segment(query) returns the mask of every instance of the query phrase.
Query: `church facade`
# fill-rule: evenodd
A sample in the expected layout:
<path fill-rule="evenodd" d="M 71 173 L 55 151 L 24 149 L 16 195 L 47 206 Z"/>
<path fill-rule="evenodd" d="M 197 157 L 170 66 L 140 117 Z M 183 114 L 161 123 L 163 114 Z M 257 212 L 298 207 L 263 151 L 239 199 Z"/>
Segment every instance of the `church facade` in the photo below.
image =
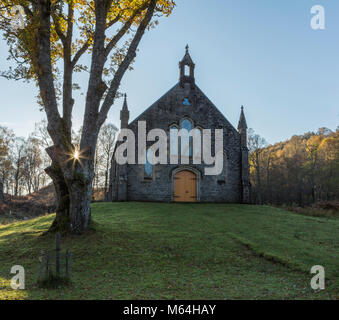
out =
<path fill-rule="evenodd" d="M 181 164 L 179 155 L 179 164 L 152 164 L 148 161 L 144 164 L 127 164 L 119 165 L 113 155 L 111 166 L 108 199 L 112 201 L 143 201 L 166 202 L 214 202 L 237 203 L 249 203 L 250 197 L 249 171 L 247 141 L 247 127 L 244 112 L 242 107 L 237 131 L 233 126 L 197 86 L 194 75 L 195 65 L 189 53 L 187 45 L 185 56 L 179 64 L 180 74 L 179 82 L 157 101 L 133 121 L 129 123 L 129 113 L 126 96 L 120 115 L 122 129 L 127 128 L 133 131 L 138 138 L 138 122 L 145 121 L 147 125 L 147 132 L 155 128 L 164 130 L 170 138 L 172 130 L 186 129 L 189 131 L 193 129 L 211 129 L 213 138 L 214 129 L 223 129 L 223 168 L 221 173 L 217 175 L 204 175 L 205 166 L 204 161 L 200 164 L 194 164 L 191 157 L 189 163 Z M 138 142 L 136 137 L 135 152 L 138 155 Z M 172 151 L 168 145 L 168 157 Z M 214 147 L 214 139 L 212 139 L 212 151 Z M 151 145 L 148 141 L 147 148 Z"/>

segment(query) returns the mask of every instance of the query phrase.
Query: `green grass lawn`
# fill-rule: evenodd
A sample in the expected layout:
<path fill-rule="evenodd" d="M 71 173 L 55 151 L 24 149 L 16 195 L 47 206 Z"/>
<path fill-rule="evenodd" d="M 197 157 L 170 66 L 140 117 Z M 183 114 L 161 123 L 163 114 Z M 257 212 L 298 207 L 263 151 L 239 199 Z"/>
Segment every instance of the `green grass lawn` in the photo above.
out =
<path fill-rule="evenodd" d="M 304 216 L 266 206 L 229 205 L 225 204 L 167 204 L 145 203 L 97 203 L 92 205 L 95 230 L 86 235 L 62 239 L 62 246 L 73 252 L 72 287 L 58 289 L 39 289 L 36 284 L 39 252 L 43 249 L 54 248 L 54 236 L 40 236 L 48 227 L 55 216 L 50 215 L 31 220 L 0 226 L 0 299 L 339 299 L 338 271 L 339 267 L 339 220 Z M 310 288 L 310 270 L 313 265 L 323 265 L 326 272 L 326 289 L 317 293 Z M 10 270 L 13 265 L 23 265 L 26 272 L 26 290 L 10 290 Z"/>

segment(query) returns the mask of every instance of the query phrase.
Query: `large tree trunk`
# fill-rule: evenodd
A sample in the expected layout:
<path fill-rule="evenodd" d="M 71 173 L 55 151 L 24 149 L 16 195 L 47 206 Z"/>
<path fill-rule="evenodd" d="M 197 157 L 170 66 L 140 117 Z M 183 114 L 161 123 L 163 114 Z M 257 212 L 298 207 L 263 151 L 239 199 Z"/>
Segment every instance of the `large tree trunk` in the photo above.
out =
<path fill-rule="evenodd" d="M 72 181 L 69 187 L 70 195 L 70 228 L 72 234 L 80 234 L 86 231 L 91 220 L 91 210 L 90 206 L 92 189 L 92 183 L 87 183 L 82 180 L 76 180 Z"/>
<path fill-rule="evenodd" d="M 64 234 L 70 233 L 75 234 L 81 234 L 85 232 L 91 220 L 91 210 L 90 206 L 91 198 L 92 186 L 90 182 L 83 178 L 83 173 L 84 169 L 77 169 L 73 179 L 65 181 L 64 174 L 60 166 L 54 163 L 54 164 L 46 169 L 46 173 L 52 178 L 56 192 L 57 202 L 56 217 L 49 230 L 51 232 L 60 232 Z"/>
<path fill-rule="evenodd" d="M 46 173 L 50 176 L 53 182 L 55 188 L 57 205 L 56 212 L 56 217 L 51 226 L 49 230 L 51 232 L 57 232 L 66 233 L 70 232 L 70 215 L 69 211 L 70 205 L 70 198 L 68 188 L 65 180 L 60 165 L 53 161 L 51 166 L 45 169 Z"/>
<path fill-rule="evenodd" d="M 69 159 L 66 162 L 63 157 L 58 156 L 60 153 L 56 147 L 52 147 L 45 149 L 52 160 L 52 165 L 44 170 L 51 178 L 55 187 L 57 202 L 56 217 L 49 230 L 51 232 L 60 232 L 64 234 L 68 233 L 75 234 L 81 234 L 86 231 L 91 220 L 91 210 L 90 206 L 92 189 L 92 183 L 94 171 L 91 158 L 80 160 Z"/>

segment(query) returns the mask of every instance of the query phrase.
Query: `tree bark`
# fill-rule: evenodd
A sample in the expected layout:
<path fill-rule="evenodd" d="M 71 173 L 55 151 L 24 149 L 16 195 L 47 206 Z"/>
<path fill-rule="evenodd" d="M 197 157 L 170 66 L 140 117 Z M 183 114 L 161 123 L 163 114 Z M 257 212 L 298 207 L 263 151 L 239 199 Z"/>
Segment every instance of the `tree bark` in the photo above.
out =
<path fill-rule="evenodd" d="M 91 220 L 91 213 L 90 202 L 92 190 L 92 184 L 83 178 L 82 168 L 78 169 L 72 180 L 67 180 L 64 178 L 64 174 L 61 168 L 58 164 L 53 163 L 50 167 L 46 168 L 46 173 L 52 178 L 54 186 L 55 186 L 57 201 L 56 217 L 49 230 L 49 232 L 60 232 L 63 234 L 71 233 L 72 234 L 83 234 L 87 229 Z"/>
<path fill-rule="evenodd" d="M 91 219 L 91 210 L 90 206 L 92 190 L 92 183 L 86 183 L 83 179 L 79 178 L 72 181 L 69 186 L 70 200 L 70 227 L 72 234 L 81 234 L 86 231 L 90 223 Z"/>
<path fill-rule="evenodd" d="M 3 189 L 4 191 L 4 186 L 2 181 L 0 181 L 0 200 L 1 202 L 4 198 L 4 192 Z"/>
<path fill-rule="evenodd" d="M 92 188 L 93 173 L 93 168 L 91 167 L 92 159 L 86 159 L 82 162 L 81 160 L 68 159 L 68 164 L 62 157 L 58 156 L 59 150 L 54 146 L 46 149 L 46 150 L 52 160 L 52 165 L 44 170 L 51 178 L 55 187 L 57 201 L 58 205 L 56 211 L 56 217 L 48 232 L 60 232 L 64 234 L 68 233 L 75 234 L 81 234 L 85 232 L 91 220 L 91 211 L 90 207 Z"/>
<path fill-rule="evenodd" d="M 70 214 L 69 210 L 70 206 L 70 198 L 68 188 L 62 172 L 61 168 L 58 163 L 52 162 L 51 166 L 45 169 L 46 173 L 50 176 L 53 182 L 55 188 L 57 205 L 56 212 L 56 217 L 48 231 L 51 232 L 59 232 L 63 234 L 70 232 Z"/>
<path fill-rule="evenodd" d="M 19 174 L 17 170 L 14 177 L 15 181 L 14 194 L 16 196 L 18 196 L 19 178 L 19 176 L 18 178 Z"/>

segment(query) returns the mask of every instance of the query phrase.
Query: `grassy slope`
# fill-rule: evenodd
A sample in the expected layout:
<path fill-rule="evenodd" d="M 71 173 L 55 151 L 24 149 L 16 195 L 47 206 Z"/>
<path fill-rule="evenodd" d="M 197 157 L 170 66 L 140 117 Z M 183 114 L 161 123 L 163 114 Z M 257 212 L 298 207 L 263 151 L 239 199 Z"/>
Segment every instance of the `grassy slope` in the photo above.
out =
<path fill-rule="evenodd" d="M 85 236 L 63 239 L 62 244 L 64 248 L 70 248 L 73 253 L 73 284 L 72 288 L 52 290 L 38 289 L 35 284 L 39 253 L 41 249 L 53 246 L 53 236 L 40 237 L 41 233 L 46 230 L 53 219 L 53 215 L 0 227 L 0 299 L 129 299 L 277 299 L 322 298 L 339 299 L 338 269 L 339 223 L 337 219 L 306 217 L 270 207 L 214 204 L 200 204 L 98 203 L 93 205 L 94 231 Z M 9 289 L 10 269 L 15 264 L 24 265 L 26 272 L 26 291 L 16 291 Z M 324 265 L 326 272 L 326 290 L 316 293 L 310 287 L 310 270 L 312 265 Z"/>

